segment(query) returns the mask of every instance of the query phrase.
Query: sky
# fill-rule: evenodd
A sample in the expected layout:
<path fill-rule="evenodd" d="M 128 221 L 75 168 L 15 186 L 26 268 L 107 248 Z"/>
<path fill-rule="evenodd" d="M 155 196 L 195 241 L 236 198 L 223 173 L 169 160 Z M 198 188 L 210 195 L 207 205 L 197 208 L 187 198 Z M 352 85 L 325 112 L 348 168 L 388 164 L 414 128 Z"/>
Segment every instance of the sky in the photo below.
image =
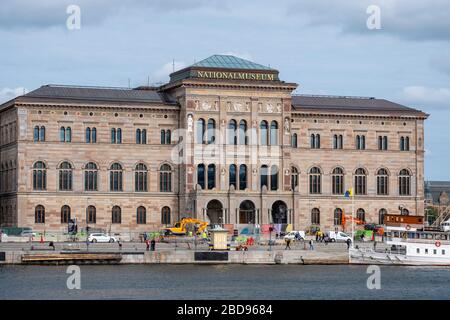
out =
<path fill-rule="evenodd" d="M 425 179 L 430 180 L 450 180 L 450 168 L 447 161 L 450 157 L 450 132 L 448 125 L 450 116 L 450 0 L 247 0 L 39 0 L 1 0 L 0 5 L 0 103 L 46 84 L 65 84 L 122 87 L 157 84 L 167 81 L 169 73 L 215 54 L 231 54 L 278 69 L 282 80 L 299 83 L 297 93 L 366 96 L 384 98 L 422 110 L 431 115 L 425 123 Z M 373 11 L 367 11 L 370 5 L 379 8 L 379 28 L 368 28 L 367 20 L 372 21 Z M 75 20 L 70 5 L 77 5 L 80 10 L 79 20 Z M 80 21 L 79 28 L 74 28 L 68 21 Z"/>

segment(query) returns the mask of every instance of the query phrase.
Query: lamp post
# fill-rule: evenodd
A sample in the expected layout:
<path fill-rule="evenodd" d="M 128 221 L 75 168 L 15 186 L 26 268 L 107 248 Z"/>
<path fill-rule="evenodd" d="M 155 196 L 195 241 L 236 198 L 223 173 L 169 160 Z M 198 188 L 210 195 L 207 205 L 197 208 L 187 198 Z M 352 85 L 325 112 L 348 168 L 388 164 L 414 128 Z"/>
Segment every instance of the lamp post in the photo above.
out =
<path fill-rule="evenodd" d="M 89 208 L 88 204 L 90 199 L 89 196 L 86 200 L 86 247 L 88 252 L 89 250 L 89 224 L 88 226 L 89 220 Z"/>

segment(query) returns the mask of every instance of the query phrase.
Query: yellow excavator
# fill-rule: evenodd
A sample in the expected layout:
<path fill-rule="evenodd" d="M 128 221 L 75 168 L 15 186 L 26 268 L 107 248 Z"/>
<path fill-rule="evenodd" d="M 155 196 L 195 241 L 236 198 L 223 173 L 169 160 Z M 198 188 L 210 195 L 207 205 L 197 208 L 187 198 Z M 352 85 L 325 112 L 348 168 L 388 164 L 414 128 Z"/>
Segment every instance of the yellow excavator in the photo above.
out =
<path fill-rule="evenodd" d="M 201 234 L 207 228 L 208 224 L 208 222 L 203 221 L 193 218 L 182 218 L 181 221 L 177 222 L 173 227 L 164 228 L 162 232 L 166 235 L 186 235 L 187 231 L 187 225 L 193 224 L 192 225 L 198 226 L 197 233 L 197 234 Z"/>

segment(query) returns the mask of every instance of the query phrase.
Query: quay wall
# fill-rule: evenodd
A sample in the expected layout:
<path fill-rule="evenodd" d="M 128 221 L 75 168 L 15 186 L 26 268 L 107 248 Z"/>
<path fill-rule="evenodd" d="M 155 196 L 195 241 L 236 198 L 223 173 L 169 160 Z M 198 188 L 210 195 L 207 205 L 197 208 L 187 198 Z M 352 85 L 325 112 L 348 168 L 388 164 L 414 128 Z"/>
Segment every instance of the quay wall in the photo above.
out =
<path fill-rule="evenodd" d="M 118 264 L 306 264 L 348 264 L 348 254 L 343 252 L 335 253 L 300 250 L 284 251 L 280 250 L 268 251 L 227 251 L 217 254 L 223 258 L 212 260 L 208 260 L 209 252 L 200 253 L 207 259 L 203 260 L 199 260 L 194 251 L 188 250 L 167 250 L 169 251 L 127 252 L 122 253 L 122 258 Z M 0 264 L 22 264 L 22 255 L 26 252 L 22 251 L 7 251 L 3 253 L 0 251 L 0 258 L 3 256 L 0 260 Z"/>

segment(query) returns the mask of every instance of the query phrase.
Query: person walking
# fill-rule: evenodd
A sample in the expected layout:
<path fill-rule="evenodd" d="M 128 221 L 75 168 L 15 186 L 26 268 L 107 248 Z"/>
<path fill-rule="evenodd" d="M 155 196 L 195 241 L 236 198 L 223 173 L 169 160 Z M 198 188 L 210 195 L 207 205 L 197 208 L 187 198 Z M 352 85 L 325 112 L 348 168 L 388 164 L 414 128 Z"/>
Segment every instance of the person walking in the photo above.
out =
<path fill-rule="evenodd" d="M 289 249 L 290 250 L 291 250 L 290 243 L 291 243 L 291 239 L 287 239 L 285 240 L 286 244 L 285 250 Z"/>
<path fill-rule="evenodd" d="M 350 249 L 351 241 L 352 240 L 348 239 L 346 241 L 347 245 L 347 249 Z"/>
<path fill-rule="evenodd" d="M 151 243 L 151 251 L 155 251 L 156 242 L 154 238 L 152 238 Z"/>
<path fill-rule="evenodd" d="M 310 239 L 309 244 L 309 248 L 311 251 L 314 250 L 314 243 L 313 239 Z"/>
<path fill-rule="evenodd" d="M 117 241 L 119 248 L 120 252 L 122 249 L 122 242 L 121 244 L 120 240 Z"/>
<path fill-rule="evenodd" d="M 147 240 L 145 241 L 146 245 L 146 251 L 149 251 L 150 246 L 150 242 Z"/>
<path fill-rule="evenodd" d="M 374 239 L 373 246 L 373 250 L 376 251 L 376 247 L 377 243 Z"/>

